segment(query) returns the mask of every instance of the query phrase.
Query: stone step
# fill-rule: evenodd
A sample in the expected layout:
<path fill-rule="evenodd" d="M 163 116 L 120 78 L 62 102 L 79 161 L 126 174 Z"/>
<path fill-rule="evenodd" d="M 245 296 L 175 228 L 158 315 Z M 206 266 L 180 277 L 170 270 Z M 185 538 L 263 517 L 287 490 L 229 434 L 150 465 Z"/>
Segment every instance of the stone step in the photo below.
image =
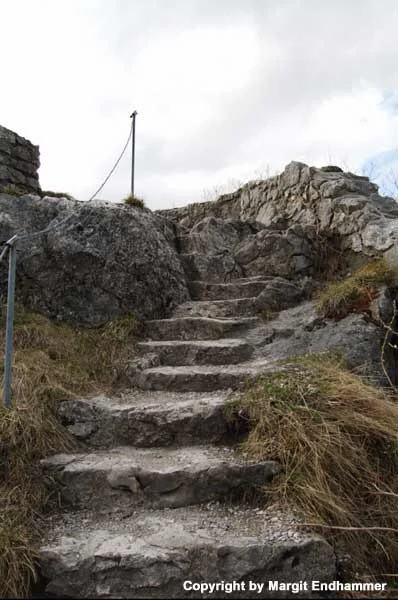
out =
<path fill-rule="evenodd" d="M 162 390 L 184 392 L 196 391 L 207 392 L 223 389 L 236 389 L 247 380 L 275 369 L 275 364 L 265 359 L 261 359 L 235 365 L 220 365 L 216 366 L 210 365 L 194 366 L 163 366 L 146 369 L 140 372 L 136 379 L 137 387 L 147 390 Z"/>
<path fill-rule="evenodd" d="M 111 398 L 100 396 L 95 398 L 65 401 L 60 404 L 59 415 L 61 422 L 71 434 L 89 446 L 95 448 L 108 448 L 119 445 L 129 445 L 139 447 L 189 445 L 202 445 L 206 443 L 224 443 L 230 436 L 230 430 L 224 415 L 223 408 L 231 392 L 203 393 L 148 392 L 135 390 L 118 398 Z"/>
<path fill-rule="evenodd" d="M 134 509 L 124 518 L 98 516 L 87 512 L 67 514 L 47 519 L 48 533 L 41 546 L 39 556 L 40 577 L 38 591 L 39 597 L 62 598 L 203 598 L 235 598 L 298 597 L 295 593 L 269 591 L 269 582 L 301 582 L 308 585 L 308 591 L 300 595 L 311 598 L 312 581 L 329 582 L 337 579 L 334 549 L 321 537 L 313 533 L 304 532 L 292 515 L 274 509 L 262 510 L 209 503 L 205 505 L 159 510 Z M 205 590 L 191 587 L 193 584 L 234 582 L 245 585 L 231 594 L 231 589 Z M 249 589 L 249 581 L 265 586 L 254 590 Z"/>
<path fill-rule="evenodd" d="M 265 276 L 260 278 L 255 277 L 244 279 L 235 279 L 228 283 L 208 283 L 204 281 L 189 281 L 189 287 L 190 293 L 193 300 L 216 300 L 235 299 L 255 297 L 259 294 L 266 288 L 269 281 L 272 277 Z"/>
<path fill-rule="evenodd" d="M 215 365 L 224 364 L 233 364 L 245 361 L 249 359 L 253 352 L 253 346 L 240 339 L 227 338 L 222 340 L 207 340 L 185 341 L 176 340 L 172 341 L 162 341 L 142 342 L 137 344 L 138 348 L 142 351 L 147 353 L 152 352 L 158 354 L 161 363 L 165 365 L 192 365 L 211 364 Z"/>
<path fill-rule="evenodd" d="M 154 340 L 196 340 L 217 339 L 228 336 L 232 337 L 236 334 L 240 333 L 249 327 L 254 326 L 260 323 L 260 319 L 256 317 L 249 317 L 237 319 L 217 319 L 201 317 L 179 317 L 168 319 L 145 321 L 145 334 L 147 338 Z"/>
<path fill-rule="evenodd" d="M 87 454 L 59 454 L 41 461 L 46 474 L 54 478 L 57 483 L 61 499 L 68 505 L 81 509 L 106 510 L 123 509 L 144 504 L 152 508 L 177 507 L 206 502 L 224 497 L 235 490 L 246 491 L 255 486 L 266 485 L 281 470 L 275 462 L 248 463 L 238 459 L 232 449 L 200 446 L 174 449 L 157 448 L 145 449 L 123 447 Z"/>
<path fill-rule="evenodd" d="M 255 315 L 260 312 L 256 307 L 256 297 L 250 297 L 246 298 L 240 298 L 228 300 L 194 301 L 181 304 L 174 312 L 174 317 L 201 317 L 224 318 L 249 315 Z"/>

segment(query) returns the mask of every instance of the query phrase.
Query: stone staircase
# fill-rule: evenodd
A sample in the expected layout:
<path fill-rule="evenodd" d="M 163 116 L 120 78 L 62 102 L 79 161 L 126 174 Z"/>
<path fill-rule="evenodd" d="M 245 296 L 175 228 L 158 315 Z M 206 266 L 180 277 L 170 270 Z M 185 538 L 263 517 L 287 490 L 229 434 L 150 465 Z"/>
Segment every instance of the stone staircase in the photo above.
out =
<path fill-rule="evenodd" d="M 300 528 L 296 518 L 274 506 L 259 508 L 235 501 L 255 487 L 268 485 L 281 468 L 274 461 L 257 462 L 236 456 L 231 445 L 231 432 L 222 410 L 232 390 L 238 388 L 245 379 L 276 368 L 258 355 L 247 333 L 260 322 L 255 314 L 255 298 L 266 284 L 261 278 L 235 280 L 227 284 L 191 282 L 192 301 L 179 306 L 172 318 L 146 322 L 146 340 L 138 345 L 141 351 L 156 357 L 156 364 L 138 372 L 135 390 L 118 398 L 97 397 L 93 399 L 64 402 L 61 407 L 61 419 L 71 432 L 85 443 L 86 452 L 53 456 L 43 461 L 43 469 L 56 480 L 64 512 L 48 517 L 48 533 L 40 552 L 41 584 L 39 597 L 107 598 L 270 597 L 276 594 L 268 591 L 268 581 L 288 582 L 335 579 L 335 556 L 333 550 L 321 537 Z M 193 589 L 191 583 L 220 583 L 218 592 Z M 221 582 L 240 582 L 240 590 L 232 594 L 223 589 Z M 261 592 L 249 590 L 249 581 L 265 584 Z"/>

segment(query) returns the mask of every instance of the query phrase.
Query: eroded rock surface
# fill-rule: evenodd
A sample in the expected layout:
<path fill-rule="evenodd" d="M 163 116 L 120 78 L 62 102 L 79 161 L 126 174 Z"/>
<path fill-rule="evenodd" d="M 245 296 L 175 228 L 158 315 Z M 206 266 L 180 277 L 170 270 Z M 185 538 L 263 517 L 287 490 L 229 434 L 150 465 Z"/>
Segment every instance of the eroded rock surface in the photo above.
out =
<path fill-rule="evenodd" d="M 131 313 L 140 318 L 161 318 L 170 314 L 173 308 L 189 298 L 186 280 L 179 258 L 174 248 L 164 235 L 167 223 L 162 229 L 160 217 L 154 216 L 149 210 L 120 205 L 97 203 L 92 204 L 64 199 L 41 198 L 29 195 L 17 197 L 0 194 L 0 239 L 4 241 L 16 233 L 23 232 L 34 233 L 69 217 L 63 227 L 18 243 L 17 294 L 28 306 L 53 318 L 76 322 L 86 325 L 97 325 L 125 313 Z M 3 268 L 1 281 L 4 285 L 6 275 Z"/>
<path fill-rule="evenodd" d="M 326 263 L 335 259 L 334 252 L 345 252 L 346 267 L 351 267 L 371 256 L 377 256 L 395 246 L 398 238 L 398 205 L 392 198 L 378 196 L 376 185 L 370 182 L 368 178 L 344 172 L 337 167 L 314 168 L 298 162 L 291 162 L 280 175 L 261 181 L 250 182 L 233 193 L 222 196 L 217 200 L 159 212 L 178 226 L 185 236 L 202 229 L 204 220 L 214 219 L 228 222 L 232 219 L 252 228 L 264 243 L 260 245 L 260 256 L 265 254 L 269 241 L 267 233 L 259 229 L 287 231 L 297 224 L 302 230 L 295 242 L 294 256 L 300 257 L 298 268 L 289 261 L 290 252 L 286 247 L 285 258 L 290 269 L 300 271 L 310 268 L 314 253 L 319 262 L 318 269 L 334 266 Z M 250 250 L 258 245 L 246 234 L 240 254 L 252 256 Z M 247 270 L 246 263 L 236 260 L 247 276 L 257 274 L 251 269 Z M 229 249 L 232 242 L 236 247 L 236 236 L 230 235 L 227 240 Z"/>

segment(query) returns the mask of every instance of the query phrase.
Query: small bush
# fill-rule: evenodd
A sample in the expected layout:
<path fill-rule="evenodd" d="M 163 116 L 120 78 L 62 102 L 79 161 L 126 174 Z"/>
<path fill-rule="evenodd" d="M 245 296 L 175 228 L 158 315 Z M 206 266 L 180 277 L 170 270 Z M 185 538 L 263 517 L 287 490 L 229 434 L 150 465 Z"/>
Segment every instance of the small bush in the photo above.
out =
<path fill-rule="evenodd" d="M 140 208 L 144 208 L 145 204 L 144 200 L 134 195 L 130 195 L 123 200 L 124 204 Z"/>
<path fill-rule="evenodd" d="M 317 312 L 323 316 L 327 317 L 342 318 L 351 312 L 362 312 L 368 310 L 371 302 L 378 295 L 380 286 L 392 284 L 397 276 L 397 272 L 382 259 L 378 259 L 370 262 L 356 271 L 350 276 L 343 280 L 331 283 L 323 290 L 318 295 L 315 303 Z"/>
<path fill-rule="evenodd" d="M 387 391 L 371 386 L 349 371 L 336 356 L 326 353 L 316 356 L 299 357 L 292 363 L 285 363 L 279 372 L 269 374 L 248 386 L 244 392 L 229 403 L 226 410 L 228 419 L 239 424 L 239 414 L 245 416 L 245 427 L 249 426 L 248 436 L 241 446 L 246 457 L 263 460 L 275 460 L 282 465 L 283 471 L 270 487 L 264 489 L 264 498 L 278 498 L 281 503 L 299 511 L 305 520 L 315 525 L 339 550 L 350 553 L 357 573 L 394 573 L 398 562 L 398 513 L 396 506 L 398 495 L 398 402 Z"/>

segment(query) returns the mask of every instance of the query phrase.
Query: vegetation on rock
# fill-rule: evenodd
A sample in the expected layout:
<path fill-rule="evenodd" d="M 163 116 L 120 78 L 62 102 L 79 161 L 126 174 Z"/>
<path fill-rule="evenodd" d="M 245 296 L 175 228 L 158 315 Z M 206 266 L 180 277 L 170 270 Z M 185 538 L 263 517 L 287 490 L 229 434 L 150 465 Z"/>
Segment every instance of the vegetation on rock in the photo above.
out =
<path fill-rule="evenodd" d="M 20 196 L 24 194 L 25 192 L 19 188 L 19 187 L 14 184 L 8 184 L 10 185 L 6 185 L 1 188 L 1 193 L 13 196 Z"/>
<path fill-rule="evenodd" d="M 69 200 L 73 200 L 74 199 L 70 194 L 63 192 L 57 192 L 51 191 L 45 190 L 47 191 L 41 191 L 39 196 L 44 197 L 60 198 L 65 198 Z"/>
<path fill-rule="evenodd" d="M 131 342 L 136 326 L 136 320 L 131 316 L 126 316 L 95 329 L 82 329 L 63 323 L 56 323 L 17 305 L 15 324 L 15 349 L 13 373 L 13 406 L 8 409 L 1 406 L 0 411 L 0 542 L 2 551 L 0 557 L 0 597 L 21 597 L 26 595 L 34 576 L 40 533 L 40 517 L 48 501 L 48 487 L 38 464 L 39 459 L 54 453 L 72 448 L 74 444 L 66 431 L 57 421 L 57 406 L 60 401 L 83 395 L 88 395 L 113 389 L 123 383 L 123 366 L 132 353 Z M 0 343 L 4 346 L 4 326 L 0 335 Z"/>
<path fill-rule="evenodd" d="M 264 490 L 265 496 L 299 511 L 312 528 L 318 528 L 340 552 L 347 552 L 351 555 L 356 572 L 371 574 L 393 573 L 398 563 L 398 515 L 396 508 L 398 493 L 398 404 L 396 397 L 381 388 L 373 387 L 346 369 L 342 361 L 335 355 L 326 353 L 298 358 L 282 365 L 279 372 L 267 375 L 250 385 L 227 405 L 227 415 L 230 421 L 244 423 L 249 432 L 240 449 L 249 458 L 278 461 L 283 467 L 283 472 L 271 487 Z"/>
<path fill-rule="evenodd" d="M 132 206 L 140 208 L 144 208 L 145 204 L 144 200 L 134 195 L 130 195 L 123 200 L 124 204 L 129 205 L 127 206 Z"/>
<path fill-rule="evenodd" d="M 316 299 L 316 308 L 319 314 L 326 317 L 343 318 L 348 314 L 352 312 L 362 312 L 368 310 L 371 302 L 378 294 L 380 287 L 384 285 L 391 285 L 397 277 L 397 271 L 387 264 L 385 260 L 381 259 L 377 259 L 368 263 L 360 268 L 343 280 L 330 283 L 318 295 Z"/>

